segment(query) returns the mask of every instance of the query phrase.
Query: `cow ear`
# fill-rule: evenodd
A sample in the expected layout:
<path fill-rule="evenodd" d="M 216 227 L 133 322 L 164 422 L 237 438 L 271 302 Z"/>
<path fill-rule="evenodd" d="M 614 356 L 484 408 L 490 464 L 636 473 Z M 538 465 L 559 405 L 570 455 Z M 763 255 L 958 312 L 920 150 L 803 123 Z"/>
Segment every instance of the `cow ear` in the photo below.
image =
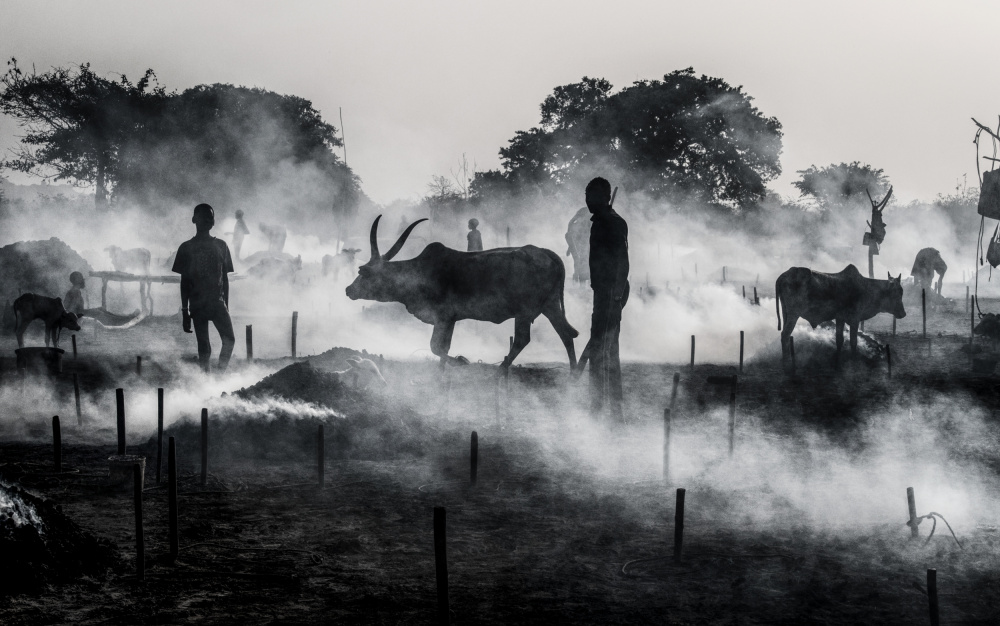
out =
<path fill-rule="evenodd" d="M 897 278 L 897 282 L 901 282 L 901 272 L 900 274 Z"/>

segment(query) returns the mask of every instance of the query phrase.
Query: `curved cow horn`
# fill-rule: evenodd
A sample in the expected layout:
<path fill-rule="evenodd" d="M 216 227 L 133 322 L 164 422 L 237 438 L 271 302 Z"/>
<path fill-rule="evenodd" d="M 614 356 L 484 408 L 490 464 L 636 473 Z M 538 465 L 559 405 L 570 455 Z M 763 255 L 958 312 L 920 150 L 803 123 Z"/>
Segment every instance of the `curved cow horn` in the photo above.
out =
<path fill-rule="evenodd" d="M 369 262 L 380 258 L 377 241 L 377 230 L 381 215 L 378 215 L 375 219 L 372 225 L 370 233 L 370 237 L 371 257 Z"/>
<path fill-rule="evenodd" d="M 422 218 L 410 224 L 386 254 L 384 258 L 387 261 L 391 260 L 401 249 L 413 229 L 420 223 L 427 220 L 429 218 Z"/>

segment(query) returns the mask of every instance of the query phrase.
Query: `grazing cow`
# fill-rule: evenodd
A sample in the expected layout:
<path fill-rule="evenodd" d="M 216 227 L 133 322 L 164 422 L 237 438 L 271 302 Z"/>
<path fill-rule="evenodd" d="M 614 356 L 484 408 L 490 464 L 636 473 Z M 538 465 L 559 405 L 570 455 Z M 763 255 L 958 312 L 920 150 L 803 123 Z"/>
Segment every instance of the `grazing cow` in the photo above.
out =
<path fill-rule="evenodd" d="M 590 244 L 591 216 L 587 207 L 582 207 L 574 216 L 569 223 L 565 237 L 568 245 L 566 256 L 572 256 L 574 265 L 573 280 L 577 282 L 586 283 L 590 278 L 589 258 Z"/>
<path fill-rule="evenodd" d="M 149 251 L 143 248 L 136 248 L 125 250 L 117 246 L 111 246 L 105 249 L 109 254 L 115 271 L 136 274 L 148 275 L 149 271 L 151 256 Z"/>
<path fill-rule="evenodd" d="M 356 265 L 356 255 L 361 249 L 345 248 L 335 256 L 329 255 L 324 255 L 322 259 L 322 272 L 323 276 L 327 276 L 332 272 L 335 280 L 339 280 L 339 272 L 346 271 L 353 276 Z"/>
<path fill-rule="evenodd" d="M 853 354 L 857 354 L 857 333 L 859 324 L 879 313 L 889 313 L 900 319 L 906 315 L 902 299 L 901 275 L 895 279 L 889 275 L 888 280 L 877 280 L 863 277 L 853 263 L 837 274 L 819 273 L 806 268 L 794 267 L 781 274 L 776 281 L 776 307 L 778 318 L 778 329 L 782 331 L 781 340 L 783 360 L 787 354 L 789 339 L 799 318 L 805 318 L 814 328 L 823 321 L 836 321 L 836 342 L 838 359 L 842 348 L 844 324 L 850 325 L 850 346 Z M 782 330 L 782 312 L 785 326 Z"/>
<path fill-rule="evenodd" d="M 403 246 L 410 233 L 423 219 L 410 224 L 386 254 L 381 256 L 377 243 L 378 216 L 373 223 L 370 235 L 371 259 L 358 269 L 358 276 L 346 290 L 346 295 L 353 300 L 361 299 L 402 303 L 411 314 L 434 327 L 431 342 L 431 350 L 442 362 L 467 363 L 465 357 L 450 357 L 449 352 L 455 323 L 459 320 L 470 319 L 500 323 L 511 318 L 515 319 L 515 337 L 510 351 L 502 363 L 507 368 L 530 340 L 530 325 L 541 314 L 547 317 L 563 342 L 572 368 L 577 364 L 573 340 L 579 333 L 566 320 L 563 299 L 565 270 L 560 258 L 552 251 L 529 245 L 517 248 L 500 248 L 474 252 L 463 252 L 451 249 L 438 242 L 431 243 L 413 260 L 390 262 Z"/>
<path fill-rule="evenodd" d="M 53 346 L 57 348 L 62 327 L 78 332 L 80 328 L 77 315 L 71 312 L 67 312 L 60 298 L 52 298 L 29 293 L 24 293 L 13 302 L 13 308 L 15 319 L 15 331 L 19 348 L 24 347 L 24 333 L 31 322 L 39 318 L 45 323 L 45 343 L 48 347 L 51 339 Z"/>
<path fill-rule="evenodd" d="M 947 266 L 936 249 L 932 248 L 924 248 L 917 253 L 911 272 L 918 288 L 933 292 L 940 296 L 944 276 L 947 270 Z M 939 276 L 936 288 L 933 282 L 935 271 Z"/>

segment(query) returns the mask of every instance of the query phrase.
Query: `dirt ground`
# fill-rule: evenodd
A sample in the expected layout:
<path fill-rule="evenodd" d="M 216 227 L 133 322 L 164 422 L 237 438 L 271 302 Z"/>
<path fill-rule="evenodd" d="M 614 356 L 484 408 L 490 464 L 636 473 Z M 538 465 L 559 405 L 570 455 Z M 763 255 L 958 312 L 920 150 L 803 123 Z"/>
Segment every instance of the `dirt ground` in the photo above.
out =
<path fill-rule="evenodd" d="M 121 559 L 107 574 L 0 599 L 0 622 L 7 624 L 357 623 L 362 624 L 434 623 L 436 604 L 432 508 L 445 507 L 451 623 L 696 624 L 928 624 L 925 570 L 937 568 L 942 624 L 1000 624 L 1000 533 L 991 501 L 954 524 L 961 548 L 941 522 L 926 545 L 929 521 L 920 524 L 921 539 L 910 540 L 903 483 L 891 485 L 888 504 L 868 496 L 834 502 L 823 522 L 805 495 L 788 492 L 766 476 L 790 465 L 819 473 L 820 451 L 860 464 L 878 441 L 871 436 L 884 413 L 950 403 L 963 407 L 954 415 L 928 417 L 906 435 L 925 433 L 953 464 L 978 469 L 986 498 L 996 496 L 1000 457 L 995 439 L 970 437 L 959 420 L 970 411 L 985 415 L 987 434 L 996 430 L 997 376 L 972 373 L 968 315 L 960 302 L 931 307 L 925 341 L 918 304 L 892 333 L 888 315 L 869 322 L 868 330 L 879 342 L 892 344 L 892 379 L 883 358 L 833 361 L 831 348 L 821 340 L 799 340 L 795 373 L 785 372 L 774 349 L 747 360 L 737 388 L 734 454 L 728 457 L 728 385 L 709 384 L 709 377 L 737 374 L 735 365 L 626 363 L 623 369 L 629 421 L 622 426 L 586 416 L 586 378 L 573 380 L 563 363 L 515 366 L 506 387 L 492 365 L 442 369 L 432 360 L 382 363 L 389 390 L 326 390 L 337 416 L 240 421 L 238 412 L 210 425 L 208 482 L 200 483 L 196 416 L 167 430 L 178 442 L 180 555 L 175 563 L 167 558 L 167 492 L 155 478 L 156 437 L 129 442 L 147 457 L 144 503 L 146 579 L 136 581 L 132 492 L 110 489 L 101 478 L 115 449 L 112 414 L 63 421 L 63 474 L 52 473 L 48 421 L 8 414 L 0 445 L 0 475 L 56 502 L 82 528 L 117 545 Z M 109 343 L 73 362 L 52 383 L 72 416 L 72 373 L 77 372 L 86 394 L 107 394 L 117 386 L 147 390 L 179 384 L 181 364 L 169 360 L 172 331 L 153 328 L 138 342 L 165 347 L 152 354 L 141 379 L 134 374 L 130 348 Z M 663 409 L 670 405 L 672 375 L 681 377 L 671 425 L 670 476 L 663 478 Z M 686 488 L 683 558 L 674 561 L 675 489 Z M 0 359 L 0 396 L 9 408 L 20 393 L 11 358 Z M 317 485 L 315 425 L 327 424 L 326 487 Z M 805 486 L 865 490 L 834 474 Z M 478 482 L 469 484 L 471 431 L 478 433 Z M 314 386 L 337 367 L 316 357 Z M 771 446 L 789 453 L 762 467 Z M 356 399 L 371 399 L 371 414 L 362 416 Z M 292 361 L 263 364 L 273 373 Z"/>

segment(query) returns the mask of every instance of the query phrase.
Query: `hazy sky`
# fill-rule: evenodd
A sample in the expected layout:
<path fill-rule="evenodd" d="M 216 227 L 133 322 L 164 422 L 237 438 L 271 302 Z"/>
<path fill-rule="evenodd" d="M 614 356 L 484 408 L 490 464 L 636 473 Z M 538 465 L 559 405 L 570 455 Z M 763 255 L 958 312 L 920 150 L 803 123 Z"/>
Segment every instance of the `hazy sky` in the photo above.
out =
<path fill-rule="evenodd" d="M 990 36 L 1000 17 L 1000 3 L 739 1 L 699 2 L 280 2 L 27 2 L 0 0 L 0 55 L 40 69 L 88 61 L 101 74 L 124 73 L 134 80 L 151 67 L 169 90 L 216 82 L 259 87 L 307 98 L 338 128 L 338 107 L 343 107 L 349 165 L 361 176 L 364 190 L 378 202 L 423 195 L 431 176 L 454 169 L 463 153 L 481 169 L 498 167 L 498 150 L 516 131 L 538 124 L 540 102 L 555 86 L 575 82 L 585 75 L 607 78 L 618 88 L 689 66 L 745 88 L 765 114 L 776 116 L 784 126 L 783 175 L 771 186 L 789 196 L 796 169 L 856 159 L 885 169 L 902 201 L 950 192 L 964 172 L 975 178 L 972 116 L 995 127 L 1000 113 L 997 46 Z M 18 130 L 9 118 L 0 118 L 0 147 L 13 145 Z"/>

